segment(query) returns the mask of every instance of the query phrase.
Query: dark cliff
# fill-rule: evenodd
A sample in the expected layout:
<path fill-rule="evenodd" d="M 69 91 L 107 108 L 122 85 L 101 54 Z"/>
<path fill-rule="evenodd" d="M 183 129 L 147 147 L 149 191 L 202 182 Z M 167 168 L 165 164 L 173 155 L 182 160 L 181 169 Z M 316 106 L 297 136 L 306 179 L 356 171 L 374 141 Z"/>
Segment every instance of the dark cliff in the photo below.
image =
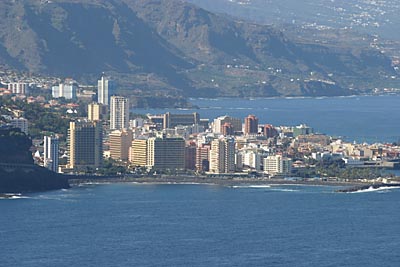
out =
<path fill-rule="evenodd" d="M 25 134 L 14 128 L 0 128 L 0 193 L 13 193 L 34 192 L 69 188 L 67 177 L 50 171 L 42 167 L 33 164 L 32 156 L 29 150 L 32 144 L 30 139 Z"/>

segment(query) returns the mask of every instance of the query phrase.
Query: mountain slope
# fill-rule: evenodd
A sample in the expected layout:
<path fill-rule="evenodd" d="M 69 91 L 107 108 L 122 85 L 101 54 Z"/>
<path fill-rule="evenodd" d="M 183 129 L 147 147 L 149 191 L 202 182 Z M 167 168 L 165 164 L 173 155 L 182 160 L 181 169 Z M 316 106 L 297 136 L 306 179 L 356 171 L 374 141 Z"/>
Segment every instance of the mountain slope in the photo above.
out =
<path fill-rule="evenodd" d="M 386 76 L 394 74 L 390 60 L 375 50 L 367 49 L 329 48 L 319 45 L 295 43 L 273 28 L 234 20 L 211 13 L 180 0 L 117 0 L 113 1 L 63 0 L 54 1 L 34 0 L 0 2 L 0 13 L 4 19 L 0 23 L 0 62 L 14 68 L 35 72 L 63 76 L 70 76 L 93 83 L 97 75 L 103 71 L 108 72 L 119 81 L 121 87 L 127 94 L 131 88 L 141 94 L 160 94 L 196 96 L 264 96 L 287 95 L 340 95 L 353 93 L 346 89 L 350 87 L 360 89 L 372 88 L 383 82 Z"/>

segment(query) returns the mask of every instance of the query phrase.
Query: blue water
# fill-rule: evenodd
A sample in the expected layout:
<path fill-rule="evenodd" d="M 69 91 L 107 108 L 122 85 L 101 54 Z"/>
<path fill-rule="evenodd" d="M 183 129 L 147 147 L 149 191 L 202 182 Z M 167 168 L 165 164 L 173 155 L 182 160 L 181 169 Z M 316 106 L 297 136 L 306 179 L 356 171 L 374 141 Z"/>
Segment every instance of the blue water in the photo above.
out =
<path fill-rule="evenodd" d="M 197 266 L 400 266 L 400 212 L 400 189 L 365 193 L 347 194 L 333 193 L 333 187 L 285 186 L 275 186 L 268 188 L 234 188 L 206 185 L 158 185 L 113 184 L 109 185 L 90 185 L 63 191 L 29 195 L 27 199 L 0 200 L 0 266 L 7 266 Z"/>
<path fill-rule="evenodd" d="M 169 111 L 173 113 L 180 113 L 199 112 L 202 118 L 214 119 L 215 117 L 227 114 L 236 117 L 243 118 L 250 114 L 256 115 L 259 119 L 260 123 L 269 123 L 277 126 L 281 125 L 294 126 L 305 123 L 312 127 L 318 132 L 336 136 L 340 136 L 351 142 L 353 141 L 373 143 L 378 142 L 400 142 L 400 96 L 392 95 L 386 96 L 361 96 L 345 97 L 323 98 L 296 98 L 256 99 L 252 100 L 246 99 L 192 99 L 192 103 L 201 108 L 196 110 L 150 109 L 136 109 L 132 112 L 159 114 Z"/>

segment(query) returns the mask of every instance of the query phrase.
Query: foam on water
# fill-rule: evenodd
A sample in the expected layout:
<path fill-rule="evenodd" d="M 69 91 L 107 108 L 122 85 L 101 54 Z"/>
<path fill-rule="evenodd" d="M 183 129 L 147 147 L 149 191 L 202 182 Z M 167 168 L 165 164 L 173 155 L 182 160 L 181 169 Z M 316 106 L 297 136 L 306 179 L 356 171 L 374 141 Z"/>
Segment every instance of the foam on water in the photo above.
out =
<path fill-rule="evenodd" d="M 232 186 L 232 188 L 269 188 L 272 186 L 268 185 L 241 185 L 237 186 Z"/>
<path fill-rule="evenodd" d="M 301 190 L 291 189 L 276 188 L 272 188 L 271 190 L 273 191 L 286 192 L 298 192 Z"/>
<path fill-rule="evenodd" d="M 388 191 L 394 189 L 400 189 L 400 187 L 391 187 L 389 186 L 385 187 L 373 188 L 372 186 L 367 189 L 360 190 L 352 192 L 349 193 L 366 193 L 373 192 Z"/>
<path fill-rule="evenodd" d="M 3 194 L 3 196 L 0 196 L 0 199 L 4 199 L 7 200 L 12 199 L 10 200 L 21 199 L 28 199 L 31 197 L 20 195 L 22 194 Z"/>

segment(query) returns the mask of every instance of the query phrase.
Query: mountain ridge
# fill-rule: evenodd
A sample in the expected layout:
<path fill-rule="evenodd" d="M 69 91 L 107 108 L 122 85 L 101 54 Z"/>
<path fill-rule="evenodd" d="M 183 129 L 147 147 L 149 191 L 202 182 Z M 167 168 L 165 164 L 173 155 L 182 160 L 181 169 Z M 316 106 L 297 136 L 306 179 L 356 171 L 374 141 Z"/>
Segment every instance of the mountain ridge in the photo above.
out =
<path fill-rule="evenodd" d="M 60 0 L 56 1 L 24 0 L 25 1 L 0 3 L 0 12 L 4 19 L 0 24 L 0 62 L 10 67 L 31 72 L 63 76 L 72 76 L 82 81 L 94 83 L 97 75 L 105 70 L 119 82 L 121 91 L 128 94 L 132 91 L 150 95 L 159 94 L 182 96 L 252 96 L 348 95 L 372 88 L 384 82 L 384 78 L 395 73 L 388 58 L 377 51 L 367 48 L 355 51 L 341 47 L 334 49 L 317 44 L 304 44 L 293 42 L 280 31 L 270 27 L 242 21 L 214 14 L 180 0 L 165 1 L 159 0 L 128 0 L 112 1 Z"/>

